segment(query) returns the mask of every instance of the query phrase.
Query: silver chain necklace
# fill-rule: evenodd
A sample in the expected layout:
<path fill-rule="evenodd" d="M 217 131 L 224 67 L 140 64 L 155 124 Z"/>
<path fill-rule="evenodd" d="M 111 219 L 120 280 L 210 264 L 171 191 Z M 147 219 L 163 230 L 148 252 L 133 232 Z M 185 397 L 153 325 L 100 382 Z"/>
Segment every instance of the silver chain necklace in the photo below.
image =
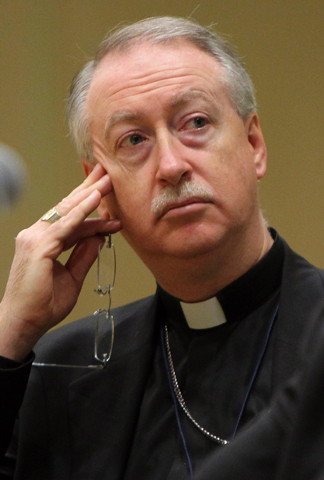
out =
<path fill-rule="evenodd" d="M 215 442 L 219 444 L 225 445 L 229 443 L 228 441 L 221 438 L 217 436 L 212 434 L 202 427 L 198 423 L 192 416 L 186 405 L 180 389 L 175 371 L 172 358 L 170 346 L 168 330 L 167 325 L 165 325 L 165 338 L 167 353 L 168 361 L 172 382 L 174 392 L 181 407 L 191 422 L 206 436 Z"/>

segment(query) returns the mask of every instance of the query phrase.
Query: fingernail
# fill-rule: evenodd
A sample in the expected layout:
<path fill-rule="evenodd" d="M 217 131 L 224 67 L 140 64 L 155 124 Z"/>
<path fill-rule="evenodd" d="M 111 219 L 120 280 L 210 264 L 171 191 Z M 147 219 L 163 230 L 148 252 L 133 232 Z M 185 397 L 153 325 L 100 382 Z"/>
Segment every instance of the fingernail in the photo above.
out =
<path fill-rule="evenodd" d="M 101 177 L 98 181 L 98 183 L 107 183 L 105 182 L 110 181 L 110 178 L 108 174 L 105 174 L 105 175 Z"/>
<path fill-rule="evenodd" d="M 95 189 L 97 190 L 95 190 L 90 194 L 88 198 L 93 198 L 98 196 L 98 192 L 100 194 L 99 190 Z"/>

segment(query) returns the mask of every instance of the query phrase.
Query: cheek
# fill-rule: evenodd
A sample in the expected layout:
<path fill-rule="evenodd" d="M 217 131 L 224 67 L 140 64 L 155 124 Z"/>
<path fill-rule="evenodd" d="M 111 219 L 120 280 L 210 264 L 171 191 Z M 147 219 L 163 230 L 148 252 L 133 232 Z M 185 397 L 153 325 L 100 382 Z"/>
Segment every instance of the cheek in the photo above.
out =
<path fill-rule="evenodd" d="M 103 204 L 110 214 L 111 218 L 122 220 L 123 212 L 128 210 L 132 203 L 129 199 L 133 197 L 136 199 L 136 195 L 131 196 L 131 192 L 136 192 L 135 182 L 133 176 L 131 175 L 120 166 L 113 162 L 111 160 L 107 155 L 103 155 L 103 159 L 98 159 L 110 177 L 113 187 L 113 191 L 105 197 Z"/>
<path fill-rule="evenodd" d="M 217 155 L 219 162 L 219 166 L 228 180 L 233 185 L 233 189 L 238 187 L 237 183 L 242 185 L 256 181 L 256 172 L 254 159 L 251 153 L 251 150 L 247 141 L 242 141 L 239 136 L 236 140 L 234 136 L 231 142 L 225 142 L 218 147 L 217 151 Z"/>
<path fill-rule="evenodd" d="M 105 196 L 102 200 L 98 208 L 98 212 L 99 214 L 102 218 L 111 219 L 120 219 L 118 205 L 116 201 L 116 199 L 113 193 L 110 194 Z"/>
<path fill-rule="evenodd" d="M 210 160 L 206 169 L 204 177 L 212 188 L 214 192 L 216 202 L 219 208 L 227 218 L 245 217 L 245 211 L 251 211 L 251 205 L 257 204 L 257 181 L 255 168 L 253 160 L 247 146 L 234 140 L 231 145 L 229 142 L 219 142 L 210 156 Z"/>
<path fill-rule="evenodd" d="M 111 179 L 113 187 L 113 193 L 107 197 L 112 197 L 109 200 L 113 208 L 118 208 L 121 213 L 126 217 L 129 211 L 133 213 L 139 210 L 143 215 L 149 211 L 150 211 L 154 187 L 154 169 L 147 163 L 136 169 L 130 170 L 123 165 L 120 165 L 113 162 L 107 162 L 107 170 Z"/>
<path fill-rule="evenodd" d="M 148 191 L 144 186 L 140 187 L 139 183 L 130 178 L 125 179 L 124 177 L 122 182 L 112 178 L 112 182 L 114 187 L 114 191 L 106 197 L 107 206 L 110 213 L 113 218 L 118 218 L 122 223 L 124 229 L 131 228 L 144 222 L 149 217 L 151 205 L 151 200 Z"/>

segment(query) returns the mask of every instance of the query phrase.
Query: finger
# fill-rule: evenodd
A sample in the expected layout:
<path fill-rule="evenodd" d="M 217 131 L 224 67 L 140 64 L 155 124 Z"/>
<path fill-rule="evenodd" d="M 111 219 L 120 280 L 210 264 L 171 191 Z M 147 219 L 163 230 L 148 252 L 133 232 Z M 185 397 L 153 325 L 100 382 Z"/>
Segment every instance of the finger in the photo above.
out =
<path fill-rule="evenodd" d="M 83 182 L 74 189 L 69 195 L 74 195 L 72 194 L 76 193 L 81 190 L 90 186 L 96 182 L 102 177 L 108 173 L 105 170 L 101 165 L 101 164 L 97 163 L 90 174 L 85 178 Z"/>
<path fill-rule="evenodd" d="M 101 196 L 100 191 L 96 190 L 74 207 L 65 215 L 61 219 L 55 223 L 51 224 L 51 231 L 49 228 L 48 231 L 49 235 L 54 235 L 55 238 L 60 241 L 64 241 L 74 234 L 77 229 L 84 221 L 98 206 L 101 200 Z"/>
<path fill-rule="evenodd" d="M 72 253 L 66 264 L 66 268 L 67 268 L 77 284 L 81 287 L 86 276 L 89 270 L 98 256 L 98 252 L 99 246 L 103 243 L 104 239 L 101 237 L 93 237 L 91 238 L 84 239 L 77 244 Z"/>
<path fill-rule="evenodd" d="M 117 232 L 121 230 L 122 226 L 120 220 L 104 220 L 100 218 L 91 218 L 85 220 L 75 231 L 69 238 L 65 240 L 63 248 L 64 251 L 68 250 L 74 245 L 82 239 L 98 235 L 106 236 Z"/>
<path fill-rule="evenodd" d="M 38 257 L 46 257 L 55 260 L 62 252 L 69 249 L 83 238 L 91 237 L 97 234 L 103 234 L 114 233 L 118 231 L 122 228 L 121 224 L 119 220 L 109 220 L 98 218 L 87 219 L 86 217 L 97 208 L 101 200 L 101 195 L 99 191 L 93 192 L 79 204 L 74 207 L 69 213 L 54 223 L 50 223 L 43 221 L 39 221 L 27 229 L 20 232 L 16 238 L 16 255 L 22 256 L 28 258 L 36 252 Z"/>
<path fill-rule="evenodd" d="M 89 174 L 84 180 L 82 184 L 77 187 L 76 190 L 82 187 L 83 184 L 86 187 L 94 183 L 98 180 L 103 176 L 107 174 L 107 172 L 100 163 L 97 163 Z"/>
<path fill-rule="evenodd" d="M 66 198 L 68 199 L 77 195 L 82 192 L 97 189 L 101 192 L 103 188 L 106 189 L 108 184 L 109 189 L 112 189 L 112 184 L 109 176 L 106 170 L 98 163 L 93 170 L 78 187 L 75 188 Z"/>
<path fill-rule="evenodd" d="M 91 184 L 92 178 L 92 177 L 98 179 L 107 172 L 106 171 L 101 164 L 102 163 L 97 162 L 93 167 L 91 171 L 90 167 L 87 171 L 88 172 L 85 179 L 85 183 L 90 182 Z"/>
<path fill-rule="evenodd" d="M 73 208 L 64 216 L 54 223 L 50 223 L 46 221 L 37 221 L 34 225 L 18 234 L 17 239 L 22 245 L 26 245 L 26 248 L 33 251 L 36 249 L 39 255 L 43 255 L 48 258 L 55 259 L 60 255 L 65 247 L 65 242 L 71 237 L 75 243 L 79 238 L 74 234 L 82 224 L 88 215 L 94 211 L 98 206 L 101 200 L 101 195 L 99 191 L 95 190 L 86 198 Z M 20 242 L 20 239 L 25 239 L 25 241 Z M 74 244 L 69 242 L 70 247 Z M 16 247 L 19 245 L 16 240 Z"/>
<path fill-rule="evenodd" d="M 111 180 L 107 172 L 102 168 L 94 171 L 76 188 L 66 197 L 68 199 L 77 195 L 82 192 L 87 191 L 91 191 L 95 189 L 101 190 L 104 188 L 108 187 L 112 188 Z"/>
<path fill-rule="evenodd" d="M 112 189 L 112 184 L 110 178 L 102 167 L 97 169 L 90 182 L 84 182 L 60 202 L 56 205 L 55 210 L 59 213 L 60 217 L 65 215 L 73 208 L 78 204 L 88 197 L 93 191 L 98 190 L 102 197 L 108 194 Z M 91 173 L 87 179 L 89 179 Z"/>
<path fill-rule="evenodd" d="M 85 199 L 92 193 L 96 191 L 100 192 L 101 197 L 105 196 L 112 190 L 112 186 L 111 181 L 108 175 L 105 175 L 93 184 L 86 188 L 81 190 L 76 193 L 70 195 L 62 200 L 56 207 L 56 209 L 61 216 L 65 216 L 68 212 Z"/>

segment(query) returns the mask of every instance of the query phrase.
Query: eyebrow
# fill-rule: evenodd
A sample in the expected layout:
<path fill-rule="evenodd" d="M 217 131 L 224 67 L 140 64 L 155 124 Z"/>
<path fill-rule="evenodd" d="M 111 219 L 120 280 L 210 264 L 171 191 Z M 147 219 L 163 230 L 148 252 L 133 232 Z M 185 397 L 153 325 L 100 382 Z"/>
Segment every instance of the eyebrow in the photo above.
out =
<path fill-rule="evenodd" d="M 119 123 L 126 122 L 132 122 L 137 121 L 143 119 L 144 115 L 142 113 L 138 112 L 132 112 L 121 110 L 122 111 L 117 111 L 112 114 L 107 121 L 105 125 L 104 131 L 104 135 L 106 139 L 107 137 L 110 129 L 115 125 Z"/>
<path fill-rule="evenodd" d="M 126 122 L 134 122 L 142 120 L 146 116 L 140 112 L 132 112 L 125 110 L 121 110 L 113 113 L 106 122 L 104 130 L 104 135 L 107 139 L 110 130 L 113 126 L 119 123 Z M 177 109 L 187 104 L 191 101 L 198 98 L 202 99 L 209 102 L 211 101 L 211 97 L 206 92 L 199 90 L 189 90 L 175 95 L 171 100 L 170 105 L 172 109 Z"/>
<path fill-rule="evenodd" d="M 216 98 L 202 90 L 191 90 L 182 92 L 174 97 L 171 102 L 171 105 L 175 110 L 185 106 L 193 100 L 197 99 L 201 99 L 206 102 L 207 102 L 209 106 L 213 105 L 210 109 L 209 114 L 214 121 L 219 120 L 221 109 L 219 102 Z"/>
<path fill-rule="evenodd" d="M 188 91 L 182 92 L 174 97 L 171 102 L 171 107 L 176 108 L 180 107 L 188 103 L 192 100 L 199 98 L 210 101 L 211 99 L 209 95 L 203 91 L 199 90 L 190 90 Z"/>

